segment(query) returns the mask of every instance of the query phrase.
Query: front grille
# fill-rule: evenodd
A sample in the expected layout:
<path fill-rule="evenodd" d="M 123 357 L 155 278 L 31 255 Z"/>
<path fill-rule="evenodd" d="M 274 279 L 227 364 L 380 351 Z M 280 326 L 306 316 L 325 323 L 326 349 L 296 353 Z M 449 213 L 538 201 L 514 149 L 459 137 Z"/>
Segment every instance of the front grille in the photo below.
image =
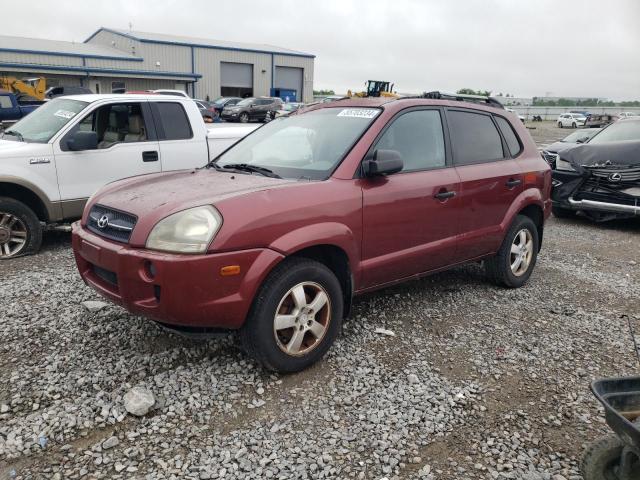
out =
<path fill-rule="evenodd" d="M 589 169 L 594 177 L 606 179 L 609 184 L 627 184 L 640 181 L 640 168 L 637 167 L 624 169 L 612 167 L 593 167 Z M 615 181 L 610 180 L 614 176 L 618 179 Z"/>
<path fill-rule="evenodd" d="M 133 215 L 96 204 L 92 207 L 87 220 L 87 228 L 94 233 L 98 235 L 115 241 L 127 243 L 136 224 L 137 218 Z"/>
<path fill-rule="evenodd" d="M 118 281 L 116 273 L 110 271 L 102 268 L 92 264 L 93 271 L 95 275 L 107 283 L 117 287 L 118 285 Z"/>

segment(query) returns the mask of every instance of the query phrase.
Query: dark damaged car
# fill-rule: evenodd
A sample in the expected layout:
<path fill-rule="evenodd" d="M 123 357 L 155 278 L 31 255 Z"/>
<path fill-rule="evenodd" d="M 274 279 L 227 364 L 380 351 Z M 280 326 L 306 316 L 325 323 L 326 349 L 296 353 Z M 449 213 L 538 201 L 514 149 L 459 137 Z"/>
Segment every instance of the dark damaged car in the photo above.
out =
<path fill-rule="evenodd" d="M 552 193 L 553 213 L 558 217 L 570 217 L 579 211 L 596 222 L 627 218 L 640 217 L 640 118 L 621 121 L 606 128 L 592 138 L 588 143 L 560 152 L 555 161 L 555 168 L 553 172 L 553 189 Z"/>

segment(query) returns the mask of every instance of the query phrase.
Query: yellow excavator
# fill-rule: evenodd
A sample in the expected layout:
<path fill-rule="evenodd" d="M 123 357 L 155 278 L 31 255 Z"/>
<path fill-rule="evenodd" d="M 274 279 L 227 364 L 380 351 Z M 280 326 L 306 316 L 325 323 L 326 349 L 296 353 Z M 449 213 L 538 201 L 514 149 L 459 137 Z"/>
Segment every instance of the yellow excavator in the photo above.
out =
<path fill-rule="evenodd" d="M 368 80 L 366 84 L 367 88 L 366 91 L 356 92 L 348 91 L 348 97 L 387 97 L 395 98 L 400 97 L 393 90 L 394 85 L 387 81 Z"/>
<path fill-rule="evenodd" d="M 0 88 L 14 93 L 27 95 L 42 101 L 45 99 L 46 83 L 46 79 L 42 77 L 29 79 L 20 80 L 14 77 L 4 76 L 6 77 L 0 77 Z"/>

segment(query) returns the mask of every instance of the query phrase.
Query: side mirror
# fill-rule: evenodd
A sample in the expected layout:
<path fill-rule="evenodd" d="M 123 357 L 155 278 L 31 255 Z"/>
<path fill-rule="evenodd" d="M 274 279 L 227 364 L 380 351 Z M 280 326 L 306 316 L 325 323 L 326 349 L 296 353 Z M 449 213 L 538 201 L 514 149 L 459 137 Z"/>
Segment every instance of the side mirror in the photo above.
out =
<path fill-rule="evenodd" d="M 370 177 L 388 175 L 399 172 L 403 169 L 404 164 L 400 153 L 395 150 L 376 150 L 373 155 L 373 158 L 363 162 L 363 172 L 366 177 Z"/>
<path fill-rule="evenodd" d="M 69 150 L 74 151 L 80 151 L 97 149 L 98 143 L 97 133 L 92 131 L 76 131 L 67 141 L 67 146 Z"/>

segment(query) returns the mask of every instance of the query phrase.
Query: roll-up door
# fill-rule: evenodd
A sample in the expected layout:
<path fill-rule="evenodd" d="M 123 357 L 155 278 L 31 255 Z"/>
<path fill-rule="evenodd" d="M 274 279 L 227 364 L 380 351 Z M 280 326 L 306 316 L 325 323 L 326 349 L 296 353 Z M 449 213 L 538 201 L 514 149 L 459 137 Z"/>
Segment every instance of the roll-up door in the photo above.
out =
<path fill-rule="evenodd" d="M 248 97 L 253 96 L 253 64 L 221 62 L 221 96 L 228 96 Z"/>
<path fill-rule="evenodd" d="M 291 98 L 290 101 L 301 101 L 303 93 L 303 68 L 277 66 L 275 69 L 275 83 L 274 88 L 280 90 L 295 91 L 295 98 Z"/>

